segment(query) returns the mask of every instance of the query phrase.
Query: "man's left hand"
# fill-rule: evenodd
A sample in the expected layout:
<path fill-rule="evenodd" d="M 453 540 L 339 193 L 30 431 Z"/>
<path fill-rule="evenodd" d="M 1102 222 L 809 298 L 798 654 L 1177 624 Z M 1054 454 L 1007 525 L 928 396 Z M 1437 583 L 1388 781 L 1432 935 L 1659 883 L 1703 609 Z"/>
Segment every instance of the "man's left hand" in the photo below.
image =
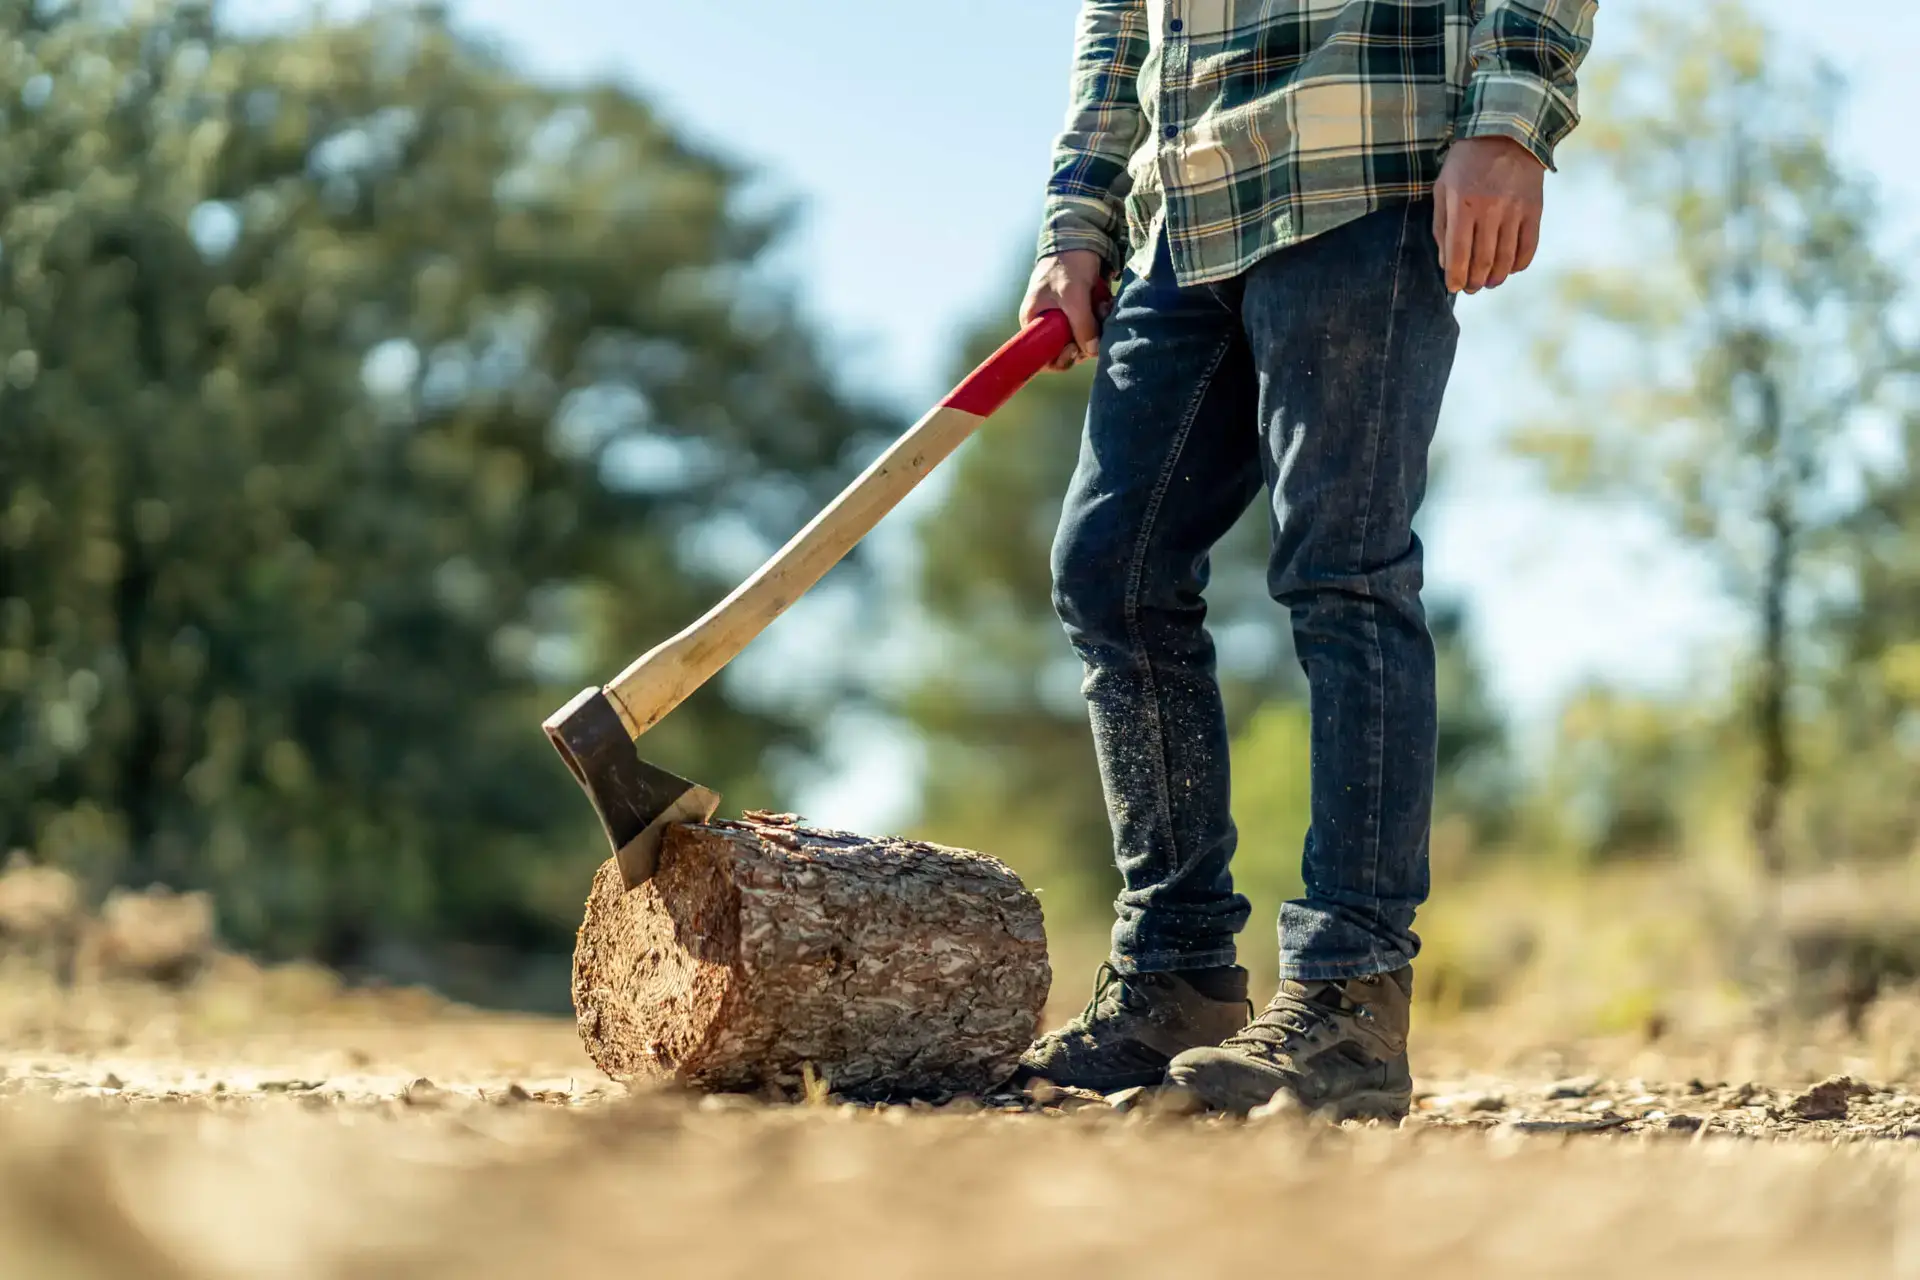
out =
<path fill-rule="evenodd" d="M 1503 136 L 1460 139 L 1451 145 L 1434 189 L 1435 209 L 1433 230 L 1449 291 L 1472 293 L 1499 286 L 1511 275 L 1527 269 L 1537 249 L 1543 203 L 1544 167 L 1523 145 Z"/>

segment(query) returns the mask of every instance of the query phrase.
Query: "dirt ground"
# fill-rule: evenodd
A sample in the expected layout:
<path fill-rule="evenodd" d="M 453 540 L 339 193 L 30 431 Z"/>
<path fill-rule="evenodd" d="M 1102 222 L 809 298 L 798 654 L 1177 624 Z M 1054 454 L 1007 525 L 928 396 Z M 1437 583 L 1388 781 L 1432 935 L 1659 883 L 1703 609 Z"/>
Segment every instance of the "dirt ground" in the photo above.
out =
<path fill-rule="evenodd" d="M 0 1026 L 0 1276 L 76 1280 L 112 1277 L 868 1276 L 1375 1274 L 1386 1265 L 1418 1277 L 1920 1276 L 1920 1010 L 1890 1003 L 1867 1028 L 1551 1044 L 1489 1022 L 1423 1031 L 1419 1108 L 1403 1128 L 1329 1128 L 1285 1114 L 1246 1122 L 1186 1118 L 1079 1097 L 962 1099 L 944 1106 L 775 1105 L 626 1086 L 596 1075 L 566 1022 L 478 1015 L 419 996 L 349 998 L 312 979 L 200 984 L 186 995 L 5 986 Z"/>

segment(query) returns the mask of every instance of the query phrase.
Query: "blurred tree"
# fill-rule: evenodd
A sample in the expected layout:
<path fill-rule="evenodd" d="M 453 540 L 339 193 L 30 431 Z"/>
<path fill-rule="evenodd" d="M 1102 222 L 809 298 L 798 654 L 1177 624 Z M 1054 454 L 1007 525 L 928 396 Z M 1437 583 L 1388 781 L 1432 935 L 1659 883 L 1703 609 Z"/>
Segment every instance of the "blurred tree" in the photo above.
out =
<path fill-rule="evenodd" d="M 555 701 L 681 625 L 725 587 L 712 530 L 763 541 L 785 535 L 885 422 L 835 391 L 812 336 L 754 268 L 783 220 L 742 210 L 743 173 L 688 147 L 626 89 L 537 84 L 449 29 L 433 10 L 381 9 L 360 21 L 243 38 L 208 3 L 0 2 L 0 581 L 0 836 L 108 881 L 215 889 L 227 933 L 246 946 L 354 965 L 395 939 L 564 948 L 599 849 L 587 808 L 537 729 Z M 749 801 L 770 799 L 757 762 L 767 746 L 802 739 L 797 723 L 709 688 L 649 737 L 649 754 Z"/>
<path fill-rule="evenodd" d="M 1907 403 L 1888 406 L 1887 430 L 1904 465 L 1869 472 L 1865 500 L 1840 526 L 1849 590 L 1826 602 L 1815 623 L 1823 645 L 1822 682 L 1830 714 L 1803 749 L 1819 772 L 1818 789 L 1808 800 L 1810 836 L 1836 857 L 1908 856 L 1920 848 L 1920 492 L 1911 469 L 1920 449 L 1920 379 L 1910 377 Z M 1908 365 L 1909 375 L 1920 375 L 1920 351 Z"/>
<path fill-rule="evenodd" d="M 956 456 L 937 505 L 918 518 L 918 591 L 927 630 L 924 666 L 894 708 L 920 733 L 927 753 L 919 826 L 929 838 L 981 848 L 1007 859 L 1031 882 L 1054 891 L 1048 909 L 1088 922 L 1104 918 L 1116 884 L 1106 812 L 1080 686 L 1081 670 L 1052 609 L 1048 551 L 1076 457 L 1093 373 L 1084 365 L 1069 374 L 1044 376 L 1023 390 Z M 1284 614 L 1265 591 L 1270 516 L 1258 501 L 1216 550 L 1207 601 L 1234 745 L 1235 815 L 1244 850 L 1235 872 L 1263 912 L 1299 889 L 1299 854 L 1307 823 L 1305 688 Z M 1498 830 L 1511 804 L 1504 723 L 1487 699 L 1459 603 L 1438 600 L 1428 608 L 1440 655 L 1442 803 L 1488 834 Z M 1007 336 L 1007 325 L 998 319 L 982 324 L 964 343 L 957 369 L 970 368 Z"/>
<path fill-rule="evenodd" d="M 1630 262 L 1570 271 L 1563 277 L 1558 320 L 1542 340 L 1543 363 L 1560 394 L 1555 422 L 1522 434 L 1518 447 L 1548 462 L 1552 481 L 1565 489 L 1628 497 L 1658 510 L 1675 533 L 1710 552 L 1729 594 L 1752 619 L 1755 647 L 1745 710 L 1756 768 L 1748 830 L 1763 867 L 1777 873 L 1787 860 L 1781 807 L 1794 782 L 1793 721 L 1813 657 L 1805 625 L 1835 561 L 1874 408 L 1904 356 L 1889 322 L 1899 278 L 1874 249 L 1875 214 L 1867 184 L 1845 171 L 1832 147 L 1837 81 L 1827 70 L 1808 70 L 1803 50 L 1782 50 L 1741 4 L 1725 2 L 1646 19 L 1637 50 L 1591 77 L 1591 121 L 1578 136 L 1597 153 L 1630 202 L 1634 241 Z"/>
<path fill-rule="evenodd" d="M 1581 864 L 1675 854 L 1717 814 L 1727 812 L 1726 740 L 1734 727 L 1721 709 L 1591 687 L 1571 698 L 1560 716 L 1549 764 L 1523 819 L 1529 856 L 1543 850 L 1568 854 Z"/>
<path fill-rule="evenodd" d="M 1490 694 L 1482 661 L 1471 634 L 1471 617 L 1463 599 L 1428 591 L 1428 623 L 1436 645 L 1438 729 L 1436 760 L 1436 816 L 1462 820 L 1474 845 L 1495 843 L 1509 835 L 1518 806 L 1521 782 L 1514 765 L 1507 719 Z M 1436 467 L 1436 476 L 1445 476 L 1444 468 Z"/>

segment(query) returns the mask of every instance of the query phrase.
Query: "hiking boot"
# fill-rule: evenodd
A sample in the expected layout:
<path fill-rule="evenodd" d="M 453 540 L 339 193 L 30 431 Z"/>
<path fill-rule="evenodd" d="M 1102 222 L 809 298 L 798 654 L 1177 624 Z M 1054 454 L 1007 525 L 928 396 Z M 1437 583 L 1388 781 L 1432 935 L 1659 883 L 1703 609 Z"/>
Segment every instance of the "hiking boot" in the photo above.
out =
<path fill-rule="evenodd" d="M 1179 972 L 1124 975 L 1105 963 L 1098 972 L 1094 995 L 1082 1013 L 1063 1027 L 1039 1038 L 1023 1056 L 1014 1078 L 1017 1084 L 1042 1078 L 1057 1085 L 1106 1093 L 1162 1083 L 1169 1061 L 1183 1051 L 1217 1043 L 1243 1025 L 1253 1008 L 1247 998 L 1247 971 L 1237 966 Z"/>
<path fill-rule="evenodd" d="M 1285 981 L 1266 1009 L 1247 1026 L 1217 1047 L 1196 1048 L 1179 1054 L 1169 1066 L 1168 1080 L 1213 1109 L 1243 1114 L 1285 1090 L 1308 1112 L 1327 1111 L 1336 1121 L 1351 1118 L 1404 1119 L 1411 1103 L 1411 1079 L 1406 1051 L 1412 984 L 1410 967 L 1393 972 L 1339 981 Z"/>

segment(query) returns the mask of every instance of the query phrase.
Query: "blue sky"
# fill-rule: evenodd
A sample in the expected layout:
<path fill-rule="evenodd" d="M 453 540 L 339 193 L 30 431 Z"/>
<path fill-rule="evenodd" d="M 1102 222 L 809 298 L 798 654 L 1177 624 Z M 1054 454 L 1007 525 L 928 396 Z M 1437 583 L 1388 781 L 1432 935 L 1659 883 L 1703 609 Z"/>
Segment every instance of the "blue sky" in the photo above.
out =
<path fill-rule="evenodd" d="M 494 34 L 524 65 L 558 75 L 613 73 L 642 87 L 694 135 L 765 168 L 777 188 L 803 198 L 810 212 L 795 254 L 813 304 L 840 334 L 850 372 L 919 401 L 945 371 L 955 325 L 999 301 L 1031 239 L 1049 144 L 1063 112 L 1074 0 L 810 0 L 805 6 L 774 0 L 663 4 L 644 0 L 454 0 L 453 10 L 470 28 Z M 1755 6 L 1807 47 L 1834 57 L 1855 78 L 1860 147 L 1913 202 L 1920 201 L 1920 170 L 1893 160 L 1912 153 L 1910 138 L 1899 134 L 1920 105 L 1913 83 L 1913 54 L 1920 46 L 1920 7 L 1907 0 L 1762 0 Z M 1598 23 L 1602 46 L 1641 4 L 1607 0 Z M 1560 216 L 1548 228 L 1548 253 L 1582 234 L 1578 216 Z"/>
<path fill-rule="evenodd" d="M 1075 0 L 707 0 L 452 0 L 457 21 L 495 36 L 525 67 L 554 76 L 613 74 L 641 88 L 694 137 L 764 170 L 773 189 L 804 201 L 806 214 L 785 266 L 807 304 L 833 334 L 846 376 L 915 412 L 939 393 L 958 331 L 1002 303 L 1031 242 L 1049 143 L 1063 112 Z M 1708 598 L 1705 576 L 1627 511 L 1577 512 L 1543 497 L 1493 447 L 1510 405 L 1509 353 L 1521 344 L 1508 299 L 1496 294 L 1462 300 L 1463 346 L 1442 432 L 1454 459 L 1450 494 L 1433 515 L 1433 577 L 1469 595 L 1498 693 L 1521 715 L 1538 719 L 1574 684 L 1592 674 L 1667 686 L 1714 667 L 1713 652 L 1738 638 Z M 1892 243 L 1920 248 L 1920 170 L 1911 136 L 1920 105 L 1912 58 L 1920 46 L 1920 5 L 1913 0 L 1754 0 L 1794 47 L 1832 59 L 1854 88 L 1843 130 L 1851 156 L 1881 181 Z M 1538 269 L 1546 270 L 1617 243 L 1607 213 L 1579 206 L 1573 182 L 1554 180 Z M 1602 0 L 1598 45 L 1624 40 L 1631 16 L 1651 0 Z M 306 10 L 304 0 L 242 0 L 240 12 L 278 16 Z M 1521 293 L 1534 283 L 1524 275 L 1501 294 Z M 854 822 L 863 812 L 821 813 Z"/>

